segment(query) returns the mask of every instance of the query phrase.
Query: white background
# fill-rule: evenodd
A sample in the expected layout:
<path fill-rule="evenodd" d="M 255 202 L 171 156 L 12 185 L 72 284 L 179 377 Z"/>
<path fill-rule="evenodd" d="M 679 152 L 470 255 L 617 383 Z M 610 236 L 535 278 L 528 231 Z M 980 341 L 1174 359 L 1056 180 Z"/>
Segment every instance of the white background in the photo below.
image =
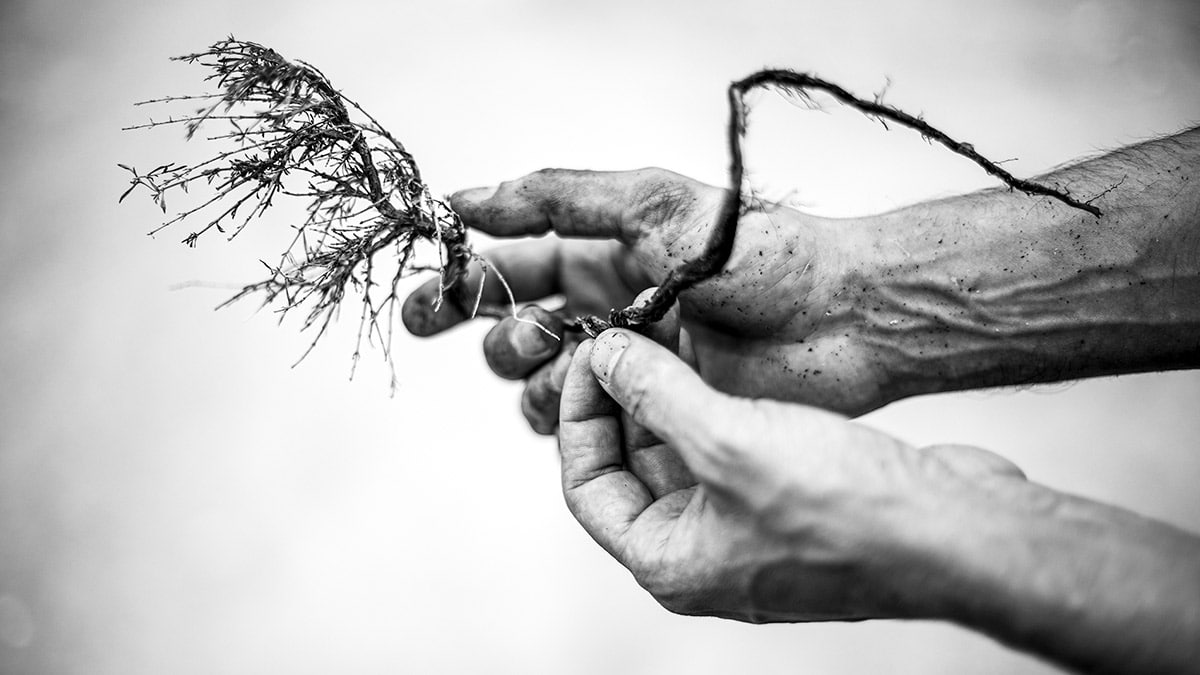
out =
<path fill-rule="evenodd" d="M 1189 2 L 578 2 L 149 2 L 6 2 L 0 21 L 0 667 L 4 673 L 736 673 L 1039 673 L 1053 670 L 977 635 L 935 622 L 757 626 L 669 615 L 575 525 L 561 502 L 554 442 L 529 433 L 518 413 L 519 386 L 492 378 L 478 350 L 484 321 L 430 341 L 398 338 L 398 395 L 388 398 L 386 367 L 371 353 L 348 382 L 354 322 L 346 321 L 299 368 L 289 368 L 309 339 L 248 304 L 213 313 L 226 290 L 168 290 L 191 279 L 230 285 L 258 278 L 258 259 L 273 257 L 266 223 L 231 244 L 212 236 L 193 251 L 177 243 L 186 231 L 144 236 L 160 217 L 149 201 L 115 202 L 126 181 L 117 161 L 148 167 L 187 155 L 180 132 L 119 132 L 146 117 L 134 100 L 197 91 L 200 69 L 166 61 L 232 33 L 316 64 L 406 142 L 437 192 L 502 181 L 547 166 L 615 170 L 656 164 L 723 185 L 725 84 L 767 64 L 816 72 L 866 96 L 893 80 L 886 100 L 928 118 L 1024 176 L 1096 151 L 1179 129 L 1200 119 L 1200 12 Z M 925 397 L 892 405 L 867 420 L 914 443 L 949 441 L 979 444 L 1011 457 L 1037 481 L 1200 530 L 1200 372 L 1105 379 L 1039 389 Z M 748 154 L 755 184 L 822 214 L 864 213 L 993 184 L 973 166 L 913 137 L 837 111 L 812 113 L 767 95 L 758 97 Z"/>

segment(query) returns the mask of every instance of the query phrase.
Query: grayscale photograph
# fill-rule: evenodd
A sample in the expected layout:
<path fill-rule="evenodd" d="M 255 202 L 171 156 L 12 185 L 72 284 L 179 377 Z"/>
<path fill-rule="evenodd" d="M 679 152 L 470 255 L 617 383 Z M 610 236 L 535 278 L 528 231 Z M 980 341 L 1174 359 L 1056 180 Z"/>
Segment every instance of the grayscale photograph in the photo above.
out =
<path fill-rule="evenodd" d="M 252 0 L 8 0 L 0 15 L 0 675 L 370 675 L 381 674 L 647 675 L 1200 673 L 1200 5 L 1193 0 L 899 1 Z"/>

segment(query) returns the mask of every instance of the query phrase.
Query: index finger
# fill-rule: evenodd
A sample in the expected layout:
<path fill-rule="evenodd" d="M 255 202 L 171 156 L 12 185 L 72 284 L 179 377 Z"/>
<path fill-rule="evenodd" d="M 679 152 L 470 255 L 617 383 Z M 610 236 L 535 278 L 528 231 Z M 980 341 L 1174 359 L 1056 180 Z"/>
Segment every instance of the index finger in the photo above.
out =
<path fill-rule="evenodd" d="M 694 207 L 699 202 L 702 184 L 675 173 L 654 167 L 632 171 L 604 172 L 545 169 L 492 188 L 477 188 L 458 192 L 450 197 L 451 205 L 466 225 L 492 235 L 505 237 L 538 234 L 553 230 L 562 236 L 612 238 L 631 243 L 637 239 L 643 224 L 648 221 L 664 221 Z"/>

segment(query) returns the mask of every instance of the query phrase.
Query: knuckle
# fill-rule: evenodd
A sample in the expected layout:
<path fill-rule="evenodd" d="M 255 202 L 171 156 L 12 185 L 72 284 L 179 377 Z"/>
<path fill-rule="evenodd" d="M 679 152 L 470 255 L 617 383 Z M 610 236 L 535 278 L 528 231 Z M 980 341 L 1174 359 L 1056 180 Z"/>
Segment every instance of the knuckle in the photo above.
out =
<path fill-rule="evenodd" d="M 554 168 L 543 168 L 501 184 L 498 193 L 502 193 L 516 199 L 527 198 L 532 194 L 539 200 L 553 196 L 555 186 L 562 182 L 562 178 L 570 171 L 564 169 Z"/>
<path fill-rule="evenodd" d="M 506 195 L 515 192 L 518 188 L 527 178 L 517 178 L 519 179 L 514 179 L 503 181 L 497 186 L 495 195 Z"/>
<path fill-rule="evenodd" d="M 585 172 L 575 170 L 559 168 L 542 168 L 531 173 L 519 180 L 519 189 L 534 191 L 540 199 L 549 200 L 553 203 L 559 203 L 554 199 L 562 190 L 570 184 L 570 180 Z"/>
<path fill-rule="evenodd" d="M 558 168 L 544 168 L 527 175 L 521 182 L 520 191 L 532 193 L 532 197 L 543 214 L 552 222 L 571 217 L 574 206 L 574 200 L 569 187 L 569 179 L 581 172 Z"/>
<path fill-rule="evenodd" d="M 530 177 L 536 180 L 544 180 L 551 181 L 575 172 L 566 169 L 551 167 L 544 167 L 529 174 Z"/>
<path fill-rule="evenodd" d="M 637 185 L 633 199 L 634 218 L 652 227 L 660 227 L 670 223 L 688 222 L 695 214 L 698 206 L 698 199 L 693 185 L 678 175 L 662 169 L 650 168 L 636 171 Z"/>
<path fill-rule="evenodd" d="M 636 577 L 640 585 L 665 609 L 674 614 L 693 616 L 701 613 L 695 589 L 677 574 L 671 573 L 662 569 L 653 572 L 644 571 Z"/>
<path fill-rule="evenodd" d="M 663 168 L 654 166 L 646 166 L 632 172 L 639 180 L 662 183 L 671 182 L 680 182 L 683 178 L 681 175 Z"/>

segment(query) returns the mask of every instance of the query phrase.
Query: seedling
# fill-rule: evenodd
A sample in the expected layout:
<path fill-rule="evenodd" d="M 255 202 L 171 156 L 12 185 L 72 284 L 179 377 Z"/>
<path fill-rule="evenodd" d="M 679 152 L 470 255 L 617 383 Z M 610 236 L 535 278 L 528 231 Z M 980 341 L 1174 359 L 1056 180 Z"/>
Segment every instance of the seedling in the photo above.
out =
<path fill-rule="evenodd" d="M 190 114 L 128 127 L 133 130 L 180 124 L 190 139 L 215 126 L 222 131 L 203 137 L 229 148 L 196 164 L 167 163 L 145 172 L 121 164 L 133 176 L 121 199 L 142 188 L 167 215 L 167 197 L 199 187 L 211 193 L 197 204 L 167 218 L 151 235 L 186 221 L 193 228 L 182 240 L 191 247 L 213 230 L 235 238 L 250 222 L 265 215 L 278 197 L 306 200 L 307 218 L 292 226 L 294 237 L 263 280 L 246 285 L 224 304 L 249 296 L 261 296 L 264 305 L 280 304 L 280 314 L 303 310 L 303 327 L 317 330 L 305 354 L 321 339 L 351 287 L 363 295 L 354 363 L 360 356 L 363 339 L 379 342 L 389 363 L 392 328 L 401 279 L 421 271 L 436 271 L 441 281 L 438 303 L 451 302 L 470 315 L 515 316 L 515 302 L 506 308 L 481 304 L 482 286 L 471 293 L 463 282 L 472 262 L 487 267 L 487 261 L 470 247 L 463 222 L 445 202 L 432 196 L 414 159 L 402 143 L 310 63 L 289 61 L 265 46 L 229 37 L 201 52 L 175 58 L 207 67 L 214 92 L 199 95 L 166 97 L 137 104 L 200 103 Z M 744 95 L 755 88 L 774 88 L 815 106 L 809 92 L 820 91 L 880 122 L 902 125 L 972 161 L 1016 191 L 1050 197 L 1099 217 L 1101 211 L 1061 190 L 1016 178 L 997 164 L 920 119 L 881 101 L 860 99 L 839 86 L 816 77 L 787 70 L 764 70 L 729 85 L 730 116 L 727 133 L 730 156 L 730 184 L 702 254 L 672 270 L 647 303 L 612 310 L 607 318 L 580 317 L 567 327 L 594 335 L 610 326 L 639 329 L 660 320 L 684 291 L 722 271 L 731 254 L 741 214 L 756 206 L 745 197 L 741 142 L 748 115 Z M 417 246 L 432 243 L 438 254 L 437 265 L 417 264 Z"/>

